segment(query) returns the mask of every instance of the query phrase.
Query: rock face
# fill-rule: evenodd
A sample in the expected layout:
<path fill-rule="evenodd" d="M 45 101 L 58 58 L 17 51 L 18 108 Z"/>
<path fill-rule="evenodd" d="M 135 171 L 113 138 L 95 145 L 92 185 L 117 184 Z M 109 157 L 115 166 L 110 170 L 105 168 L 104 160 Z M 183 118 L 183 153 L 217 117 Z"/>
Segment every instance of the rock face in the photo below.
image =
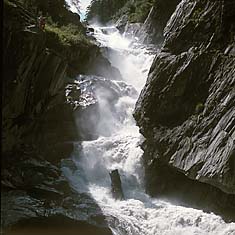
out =
<path fill-rule="evenodd" d="M 47 161 L 38 153 L 37 149 L 33 149 L 29 146 L 22 146 L 20 150 L 8 156 L 4 156 L 2 163 L 1 188 L 1 224 L 4 234 L 40 234 L 44 233 L 55 234 L 65 234 L 65 230 L 67 234 L 112 234 L 108 228 L 101 210 L 97 204 L 88 196 L 84 194 L 79 194 L 70 188 L 66 179 L 61 174 L 59 167 Z M 61 166 L 72 168 L 70 160 L 64 160 Z"/>
<path fill-rule="evenodd" d="M 143 145 L 146 171 L 146 183 L 147 191 L 152 195 L 172 197 L 211 210 L 227 215 L 234 220 L 235 202 L 235 92 L 235 28 L 234 19 L 235 5 L 234 1 L 224 1 L 182 0 L 164 29 L 164 41 L 161 51 L 156 57 L 150 70 L 149 77 L 136 105 L 135 117 L 142 133 L 146 139 Z"/>
<path fill-rule="evenodd" d="M 55 34 L 51 33 L 46 33 L 37 29 L 31 30 L 26 27 L 33 21 L 31 14 L 17 5 L 11 5 L 5 4 L 4 31 L 4 47 L 3 106 L 3 152 L 9 151 L 14 148 L 25 142 L 42 146 L 53 145 L 57 143 L 74 140 L 78 138 L 73 117 L 73 108 L 67 104 L 65 94 L 65 86 L 72 81 L 67 77 L 74 77 L 80 73 L 90 73 L 108 78 L 121 76 L 118 70 L 112 67 L 110 63 L 106 58 L 102 56 L 100 49 L 94 44 L 80 45 L 76 45 L 71 48 L 67 48 L 61 44 Z M 18 17 L 22 20 L 17 21 Z M 98 63 L 97 67 L 93 66 Z"/>
<path fill-rule="evenodd" d="M 80 93 L 77 86 L 73 86 L 74 80 L 69 78 L 81 73 L 88 73 L 89 65 L 95 64 L 95 60 L 101 61 L 100 64 L 107 68 L 108 73 L 102 75 L 102 71 L 96 70 L 97 75 L 114 76 L 118 73 L 102 55 L 98 47 L 94 44 L 78 44 L 71 48 L 67 47 L 60 43 L 55 33 L 45 32 L 35 27 L 28 27 L 35 23 L 35 16 L 24 8 L 18 1 L 4 1 L 4 55 L 2 119 L 2 167 L 1 181 L 2 193 L 1 202 L 2 228 L 4 232 L 38 234 L 44 233 L 51 222 L 50 234 L 56 233 L 54 224 L 63 220 L 67 227 L 67 233 L 73 234 L 73 229 L 83 231 L 81 234 L 112 234 L 108 228 L 99 206 L 88 196 L 76 192 L 71 188 L 61 173 L 61 160 L 69 157 L 73 150 L 73 142 L 82 137 L 78 134 L 74 117 L 74 105 L 80 98 Z M 73 87 L 66 93 L 69 84 Z M 73 102 L 69 102 L 68 96 L 72 97 Z M 93 227 L 94 233 L 89 233 Z"/>
<path fill-rule="evenodd" d="M 141 42 L 149 44 L 150 43 L 158 44 L 164 42 L 163 31 L 167 22 L 174 11 L 177 5 L 180 1 L 181 0 L 173 0 L 169 1 L 163 0 L 157 0 L 154 5 L 151 9 L 148 16 L 145 21 L 144 23 L 139 30 L 137 34 Z"/>
<path fill-rule="evenodd" d="M 66 130 L 68 125 L 73 125 L 72 115 L 70 115 L 72 110 L 65 104 L 64 92 L 63 92 L 66 81 L 64 78 L 67 72 L 68 64 L 64 58 L 53 50 L 46 48 L 46 36 L 43 32 L 38 30 L 32 31 L 28 30 L 23 23 L 17 21 L 12 17 L 21 13 L 20 8 L 6 6 L 5 11 L 4 32 L 4 54 L 3 99 L 3 153 L 9 152 L 13 149 L 19 148 L 24 143 L 41 145 L 46 142 L 46 147 L 49 143 L 53 144 L 63 142 L 66 140 L 73 139 L 77 136 L 75 132 L 68 133 Z"/>
<path fill-rule="evenodd" d="M 143 24 L 144 23 L 131 23 L 127 22 L 127 24 L 125 26 L 124 33 L 125 37 L 132 39 L 130 40 L 136 39 L 134 38 L 138 35 L 141 28 Z"/>
<path fill-rule="evenodd" d="M 111 184 L 112 190 L 112 194 L 115 199 L 122 200 L 124 199 L 124 196 L 122 188 L 120 176 L 118 170 L 114 170 L 110 172 Z"/>

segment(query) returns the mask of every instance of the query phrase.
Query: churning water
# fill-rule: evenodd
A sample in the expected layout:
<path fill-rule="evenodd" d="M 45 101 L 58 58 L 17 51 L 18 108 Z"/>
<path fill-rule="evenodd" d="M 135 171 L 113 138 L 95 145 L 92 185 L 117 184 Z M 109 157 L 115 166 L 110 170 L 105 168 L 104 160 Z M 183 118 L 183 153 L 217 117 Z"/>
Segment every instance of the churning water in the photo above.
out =
<path fill-rule="evenodd" d="M 122 36 L 115 27 L 95 27 L 95 36 L 98 41 L 104 48 L 106 55 L 112 64 L 120 70 L 123 80 L 119 81 L 96 77 L 97 83 L 105 83 L 110 84 L 107 86 L 100 86 L 94 90 L 95 97 L 98 103 L 98 111 L 100 118 L 96 119 L 97 112 L 93 115 L 96 122 L 96 132 L 100 137 L 95 140 L 82 142 L 77 144 L 77 152 L 74 153 L 73 160 L 77 167 L 77 171 L 73 172 L 67 169 L 64 172 L 73 187 L 80 192 L 89 193 L 98 203 L 107 219 L 109 226 L 115 235 L 235 235 L 235 223 L 225 223 L 220 217 L 213 214 L 204 213 L 203 211 L 171 204 L 165 201 L 151 198 L 144 192 L 144 174 L 142 160 L 142 149 L 139 147 L 144 138 L 139 134 L 139 130 L 134 121 L 132 114 L 138 95 L 145 83 L 147 75 L 156 52 L 153 47 L 141 45 L 136 39 L 129 39 Z M 112 198 L 111 189 L 111 181 L 109 176 L 109 172 L 114 169 L 118 169 L 120 174 L 125 198 L 123 201 L 117 201 Z M 86 76 L 79 76 L 78 81 L 82 78 L 81 84 L 90 81 L 92 77 Z"/>

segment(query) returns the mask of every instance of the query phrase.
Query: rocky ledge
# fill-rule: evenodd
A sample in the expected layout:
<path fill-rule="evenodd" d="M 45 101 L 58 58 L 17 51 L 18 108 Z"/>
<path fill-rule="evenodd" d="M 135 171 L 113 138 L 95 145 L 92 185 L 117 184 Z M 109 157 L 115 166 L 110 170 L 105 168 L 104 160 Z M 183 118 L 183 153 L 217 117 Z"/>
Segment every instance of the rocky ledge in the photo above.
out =
<path fill-rule="evenodd" d="M 94 200 L 85 194 L 80 194 L 71 188 L 64 176 L 61 173 L 60 167 L 47 161 L 37 150 L 37 149 L 27 145 L 24 145 L 13 154 L 6 156 L 2 162 L 1 191 L 1 224 L 4 234 L 66 234 L 87 234 L 91 235 L 100 234 L 112 234 L 108 228 L 101 210 Z M 66 167 L 74 170 L 77 168 L 73 164 L 72 160 L 67 159 L 62 161 L 62 167 Z"/>
<path fill-rule="evenodd" d="M 235 100 L 235 26 L 234 21 L 235 3 L 231 0 L 226 1 L 220 0 L 216 1 L 196 0 L 182 0 L 164 29 L 164 41 L 161 51 L 156 57 L 151 68 L 147 82 L 137 102 L 134 115 L 140 128 L 141 133 L 145 136 L 146 140 L 143 145 L 146 177 L 146 189 L 152 195 L 175 199 L 184 203 L 188 204 L 224 215 L 228 219 L 235 220 Z"/>

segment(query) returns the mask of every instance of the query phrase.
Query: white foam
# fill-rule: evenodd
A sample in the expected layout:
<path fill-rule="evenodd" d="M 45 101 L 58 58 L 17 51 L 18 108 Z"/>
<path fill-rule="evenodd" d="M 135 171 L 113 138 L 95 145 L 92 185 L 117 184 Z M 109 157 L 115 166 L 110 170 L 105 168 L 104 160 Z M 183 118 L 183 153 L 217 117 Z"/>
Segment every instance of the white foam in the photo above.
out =
<path fill-rule="evenodd" d="M 73 158 L 78 168 L 76 172 L 72 173 L 66 168 L 64 172 L 69 179 L 74 188 L 80 191 L 85 191 L 91 194 L 98 203 L 106 216 L 110 227 L 115 235 L 225 235 L 235 235 L 235 223 L 226 224 L 220 217 L 213 214 L 207 214 L 200 210 L 174 205 L 168 202 L 163 201 L 150 198 L 144 191 L 143 183 L 144 173 L 142 159 L 143 152 L 139 146 L 143 138 L 140 134 L 132 115 L 137 97 L 124 95 L 120 97 L 116 104 L 111 109 L 107 102 L 107 94 L 103 91 L 97 94 L 100 106 L 100 114 L 103 118 L 103 122 L 96 125 L 101 129 L 99 139 L 92 141 L 83 141 L 79 155 L 75 154 Z M 144 84 L 154 56 L 143 46 L 129 40 L 120 35 L 114 27 L 95 27 L 95 35 L 98 41 L 104 46 L 110 47 L 119 53 L 121 61 L 115 53 L 110 57 L 111 62 L 121 71 L 124 81 L 135 88 L 139 93 Z M 116 201 L 112 198 L 109 171 L 115 169 L 119 170 L 126 200 L 122 201 Z"/>

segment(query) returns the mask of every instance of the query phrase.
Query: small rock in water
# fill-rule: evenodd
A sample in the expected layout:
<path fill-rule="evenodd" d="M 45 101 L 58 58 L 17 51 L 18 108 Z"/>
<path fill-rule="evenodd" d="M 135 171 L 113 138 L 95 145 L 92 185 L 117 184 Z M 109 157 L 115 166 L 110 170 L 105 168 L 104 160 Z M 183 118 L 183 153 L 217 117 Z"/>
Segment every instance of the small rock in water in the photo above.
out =
<path fill-rule="evenodd" d="M 124 196 L 122 188 L 120 176 L 118 170 L 116 170 L 118 169 L 114 170 L 109 173 L 110 175 L 111 180 L 112 194 L 115 199 L 122 200 L 124 199 Z"/>

